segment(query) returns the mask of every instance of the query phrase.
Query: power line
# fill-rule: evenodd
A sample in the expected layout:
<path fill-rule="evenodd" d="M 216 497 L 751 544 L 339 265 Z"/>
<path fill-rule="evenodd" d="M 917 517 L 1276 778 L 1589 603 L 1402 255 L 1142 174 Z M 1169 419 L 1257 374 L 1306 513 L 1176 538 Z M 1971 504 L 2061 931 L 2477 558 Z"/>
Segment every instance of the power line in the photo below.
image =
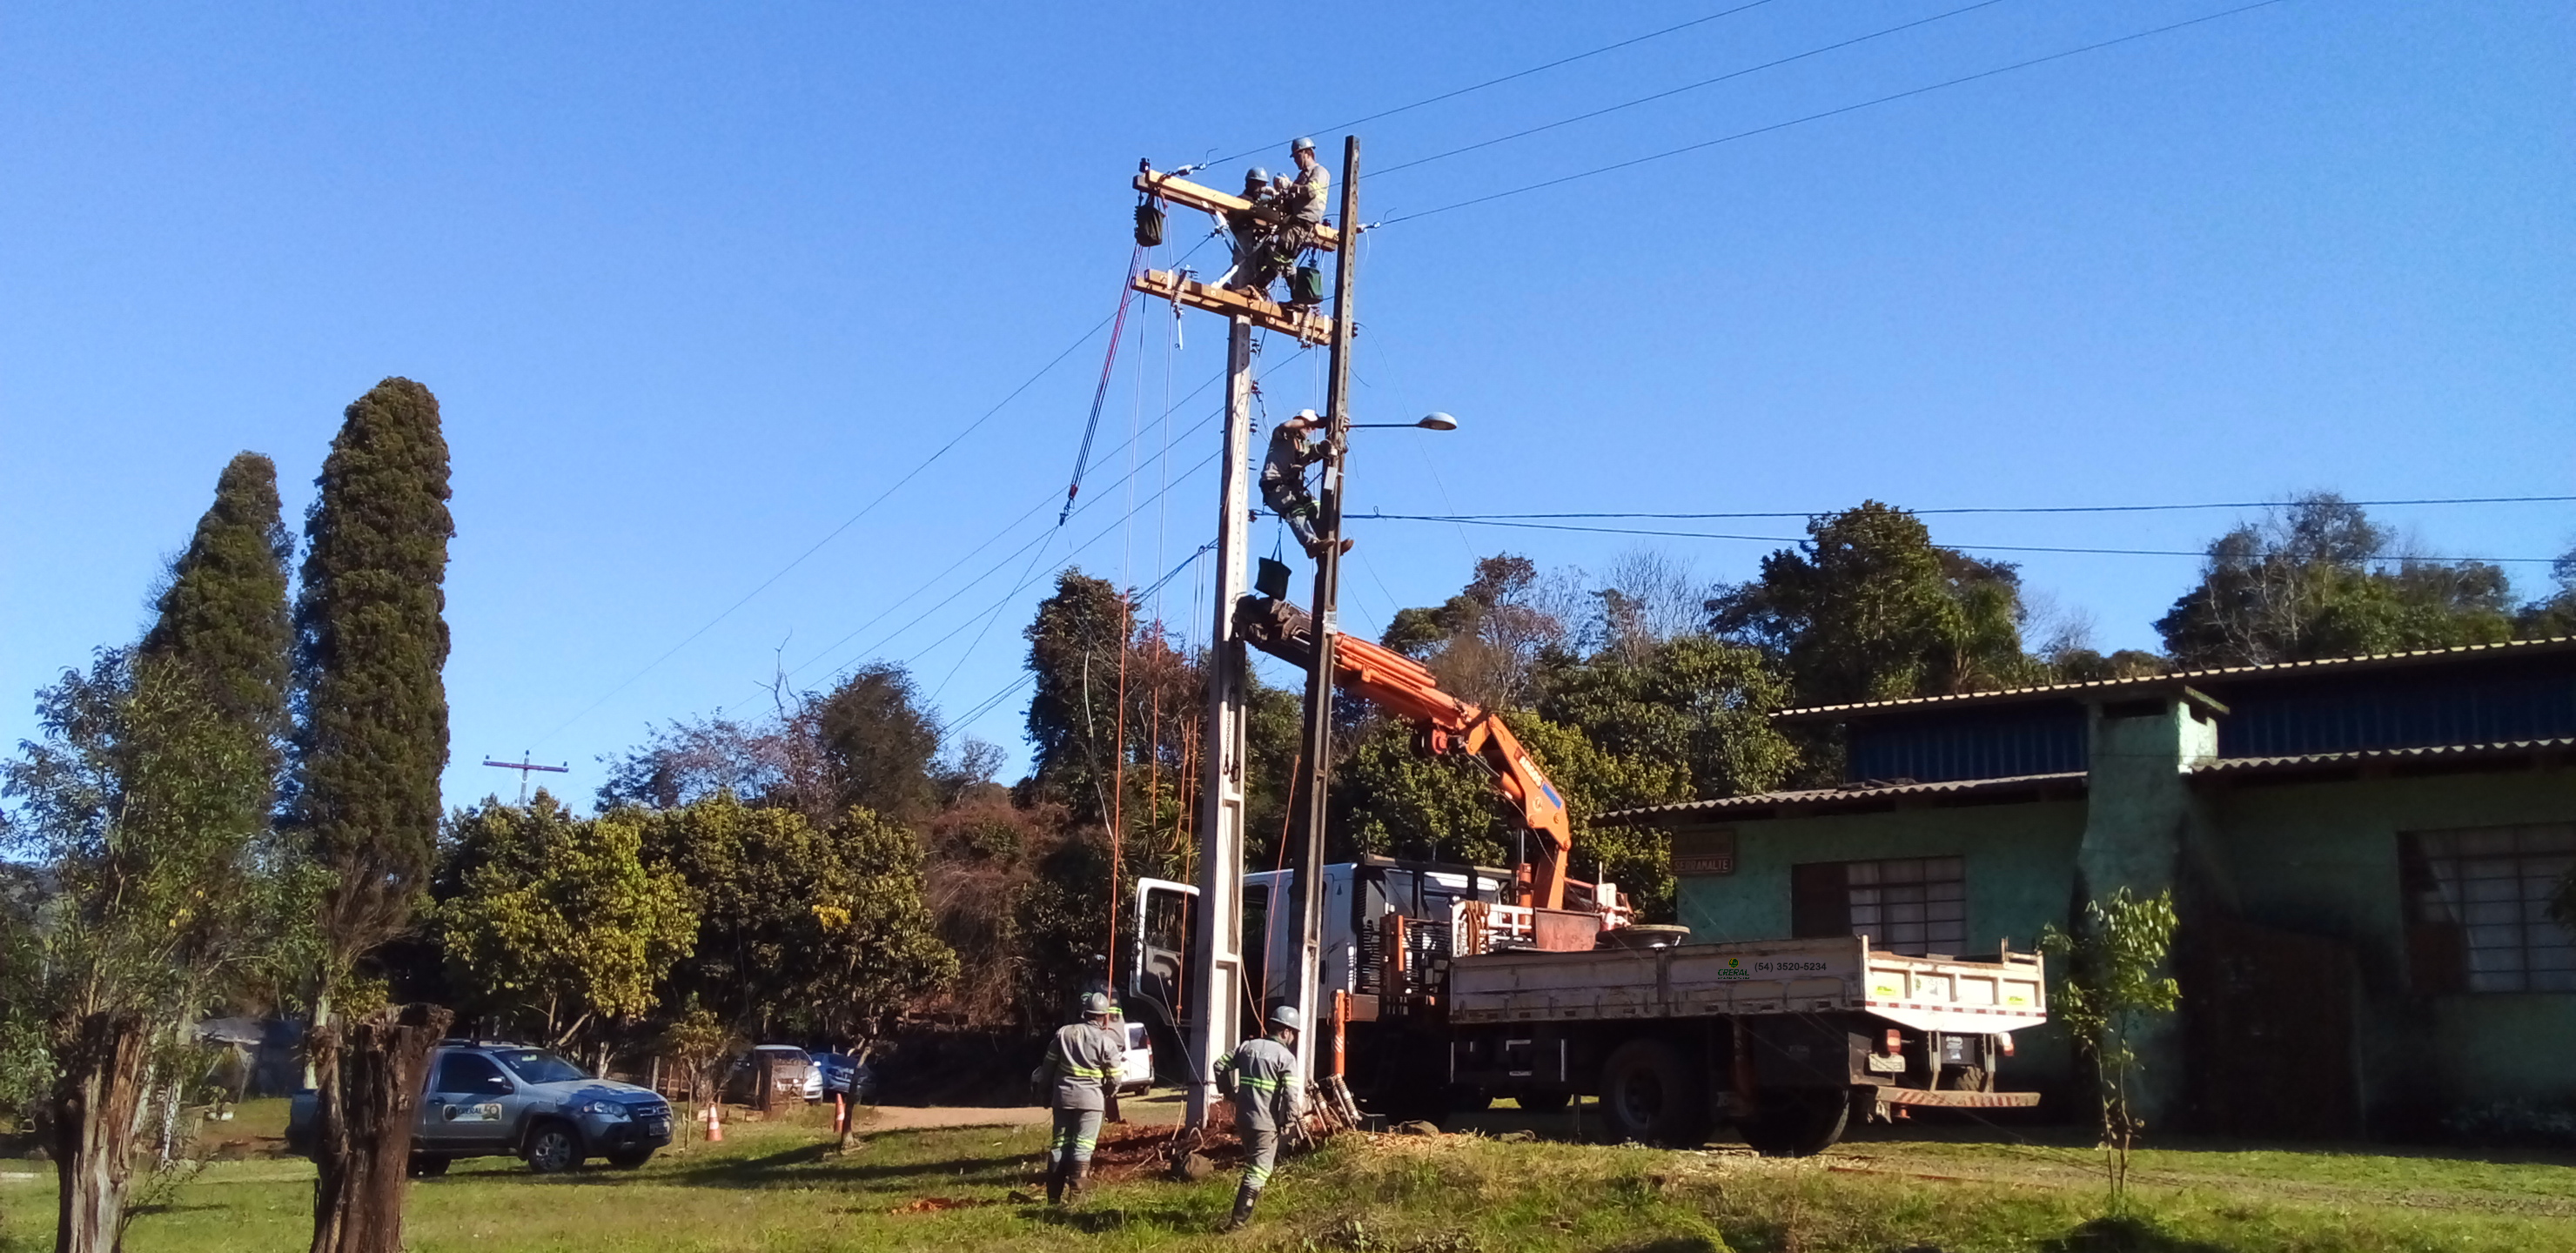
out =
<path fill-rule="evenodd" d="M 954 448 L 1091 339 L 1113 320 L 1114 314 L 1100 320 L 963 429 L 833 529 L 665 651 L 623 679 L 587 707 L 537 738 L 538 743 L 546 742 L 602 707 L 611 699 L 688 646 L 774 584 L 873 511 Z"/>
<path fill-rule="evenodd" d="M 1746 535 L 1625 527 L 1591 526 L 1563 523 L 1452 516 L 1374 514 L 1353 516 L 1352 521 L 1388 520 L 1472 525 L 1519 529 L 1784 544 L 1803 544 L 1810 537 Z M 2178 550 L 1978 544 L 1948 544 L 1942 546 L 1971 551 L 2206 558 L 2207 550 Z M 2412 560 L 2449 563 L 2478 562 L 2494 564 L 2517 563 L 2551 564 L 2554 558 L 2486 557 L 2442 557 L 2424 556 Z"/>
<path fill-rule="evenodd" d="M 1021 677 L 970 708 L 966 712 L 940 723 L 939 732 L 943 738 L 954 730 L 971 724 L 1017 692 L 1033 684 L 1035 677 L 1033 673 L 1023 673 Z M 1154 583 L 1136 593 L 1139 600 L 1156 592 L 1216 547 L 1217 541 L 1211 540 L 1196 549 Z"/>
<path fill-rule="evenodd" d="M 1464 87 L 1455 89 L 1348 121 L 1315 129 L 1320 132 L 1340 130 L 1397 115 L 1637 44 L 1692 28 L 1769 4 L 1774 0 L 1752 0 L 1739 5 L 1684 22 Z M 1267 144 L 1225 156 L 1213 158 L 1203 164 L 1216 165 L 1256 154 L 1274 145 Z"/>
<path fill-rule="evenodd" d="M 2234 16 L 2279 4 L 2285 0 L 2257 0 L 2253 3 L 2053 53 L 1836 108 L 1738 132 L 1644 156 L 1387 219 L 1377 225 L 1391 225 L 1543 189 L 1899 101 Z"/>
<path fill-rule="evenodd" d="M 1809 511 L 1711 512 L 1582 512 L 1411 515 L 1372 513 L 1367 517 L 1423 521 L 1615 520 L 1624 519 L 1675 520 L 1795 519 L 1825 516 L 1840 510 Z M 2150 512 L 2292 508 L 2307 501 L 2257 501 L 2057 506 L 1910 508 L 1901 512 L 1918 515 L 2135 513 Z M 2436 506 L 2576 502 L 2576 495 L 2384 499 L 2339 502 L 2357 507 Z"/>
<path fill-rule="evenodd" d="M 2005 0 L 1979 0 L 1972 4 L 1825 45 L 1699 81 L 1395 165 L 1376 171 L 1375 177 L 1383 178 L 1393 173 L 1556 129 L 1743 77 L 1983 9 Z"/>

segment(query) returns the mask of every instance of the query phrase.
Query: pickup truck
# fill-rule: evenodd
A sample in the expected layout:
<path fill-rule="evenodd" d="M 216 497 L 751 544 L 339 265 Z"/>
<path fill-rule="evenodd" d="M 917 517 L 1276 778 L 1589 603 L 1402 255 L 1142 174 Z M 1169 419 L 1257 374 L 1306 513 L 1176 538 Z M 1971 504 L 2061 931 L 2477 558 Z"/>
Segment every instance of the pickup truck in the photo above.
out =
<path fill-rule="evenodd" d="M 447 1041 L 433 1049 L 425 1067 L 426 1077 L 413 1132 L 410 1166 L 413 1175 L 438 1176 L 456 1159 L 489 1156 L 517 1156 L 538 1174 L 568 1171 L 594 1155 L 619 1168 L 638 1168 L 672 1138 L 672 1110 L 666 1101 L 646 1088 L 598 1078 L 547 1050 L 525 1045 Z M 292 1098 L 287 1137 L 291 1149 L 312 1151 L 316 1097 L 309 1091 Z"/>

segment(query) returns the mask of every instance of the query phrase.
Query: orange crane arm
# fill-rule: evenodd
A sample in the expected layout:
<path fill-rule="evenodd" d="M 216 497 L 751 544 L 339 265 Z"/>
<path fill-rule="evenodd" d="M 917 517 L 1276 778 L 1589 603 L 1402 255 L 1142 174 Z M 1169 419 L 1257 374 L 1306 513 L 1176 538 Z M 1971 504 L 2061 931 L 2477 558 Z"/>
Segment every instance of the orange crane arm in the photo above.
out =
<path fill-rule="evenodd" d="M 1363 697 L 1425 730 L 1432 752 L 1445 752 L 1452 742 L 1490 765 L 1499 789 L 1520 811 L 1531 837 L 1530 905 L 1552 910 L 1563 909 L 1572 839 L 1564 800 L 1500 716 L 1443 691 L 1427 668 L 1392 650 L 1346 634 L 1336 634 L 1333 649 L 1335 687 Z M 1237 605 L 1237 633 L 1249 644 L 1302 667 L 1311 667 L 1313 650 L 1309 616 L 1297 606 L 1264 597 L 1247 597 Z"/>

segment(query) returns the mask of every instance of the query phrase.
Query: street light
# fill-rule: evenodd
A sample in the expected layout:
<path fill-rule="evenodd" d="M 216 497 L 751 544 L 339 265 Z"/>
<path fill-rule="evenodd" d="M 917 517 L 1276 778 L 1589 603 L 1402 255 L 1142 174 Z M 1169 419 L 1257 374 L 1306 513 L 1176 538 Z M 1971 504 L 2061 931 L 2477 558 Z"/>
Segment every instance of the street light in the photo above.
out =
<path fill-rule="evenodd" d="M 1352 423 L 1345 429 L 1368 429 L 1417 428 L 1438 431 L 1452 431 L 1458 428 L 1458 420 L 1448 413 L 1435 411 L 1414 422 L 1404 423 Z"/>

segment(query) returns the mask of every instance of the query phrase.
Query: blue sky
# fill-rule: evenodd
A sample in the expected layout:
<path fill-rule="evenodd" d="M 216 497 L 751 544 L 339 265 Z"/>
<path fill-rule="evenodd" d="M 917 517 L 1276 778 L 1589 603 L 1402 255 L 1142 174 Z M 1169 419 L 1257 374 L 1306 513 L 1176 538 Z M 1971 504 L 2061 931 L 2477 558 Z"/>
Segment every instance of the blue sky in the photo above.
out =
<path fill-rule="evenodd" d="M 1021 626 L 1056 563 L 1144 585 L 1212 534 L 1213 388 L 1222 327 L 1140 304 L 1113 374 L 1084 513 L 1048 537 L 1094 388 L 1128 250 L 1129 173 L 1258 147 L 1274 168 L 1299 132 L 1338 147 L 1337 123 L 1715 12 L 1702 4 L 1308 6 L 1298 9 L 1131 4 L 950 6 L 12 6 L 0 64 L 0 740 L 32 734 L 29 693 L 91 648 L 138 632 L 148 590 L 237 449 L 275 456 L 299 518 L 342 407 L 386 374 L 419 378 L 441 396 L 455 461 L 451 803 L 514 785 L 484 754 L 571 761 L 574 796 L 655 719 L 764 707 L 777 670 L 806 685 L 871 656 L 908 663 L 951 717 L 986 703 L 1018 677 Z M 2576 8 L 2294 0 L 2223 20 L 1610 174 L 1387 225 L 1365 244 L 1355 415 L 1369 421 L 1454 411 L 1458 433 L 1365 432 L 1351 471 L 1357 512 L 1822 511 L 1873 497 L 1916 508 L 2244 501 L 2324 487 L 2362 499 L 2576 494 Z M 1727 18 L 1365 125 L 1364 219 L 1386 220 L 2228 8 L 2227 2 L 1996 3 L 1842 51 L 1406 171 L 1396 164 L 1959 7 L 1968 0 L 1773 0 Z M 1344 600 L 1355 629 L 1455 591 L 1473 555 L 1504 549 L 1601 570 L 1637 538 L 1362 521 Z M 2108 647 L 2152 645 L 2151 621 L 2194 576 L 2191 558 L 2000 551 Z M 2196 550 L 2236 513 L 1935 517 L 1947 544 Z M 2576 544 L 2576 505 L 2380 510 L 2432 555 L 2545 558 Z M 1271 412 L 1320 402 L 1321 362 L 1275 344 L 1263 358 Z M 1768 543 L 1668 540 L 1707 579 L 1746 578 Z M 1018 750 L 1021 703 L 1007 696 L 960 729 Z M 1186 570 L 1162 598 L 1175 625 L 1204 621 L 1206 594 Z M 1680 528 L 1794 537 L 1786 518 Z M 862 508 L 952 439 L 954 447 L 857 521 Z"/>

